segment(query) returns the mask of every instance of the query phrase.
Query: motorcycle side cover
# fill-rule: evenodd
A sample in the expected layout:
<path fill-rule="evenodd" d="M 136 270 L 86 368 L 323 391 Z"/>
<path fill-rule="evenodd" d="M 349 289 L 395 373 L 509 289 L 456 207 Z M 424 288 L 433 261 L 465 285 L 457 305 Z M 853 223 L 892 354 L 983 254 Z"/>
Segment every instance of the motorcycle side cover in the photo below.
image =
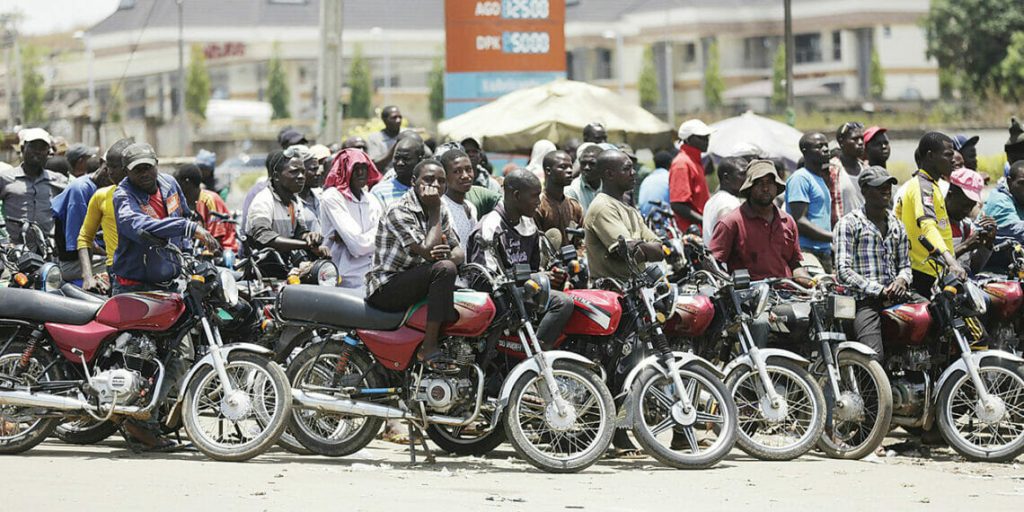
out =
<path fill-rule="evenodd" d="M 665 333 L 669 336 L 698 337 L 703 334 L 714 319 L 715 311 L 714 305 L 711 299 L 703 295 L 681 295 L 677 298 L 674 308 L 674 314 L 666 323 L 664 327 Z"/>
<path fill-rule="evenodd" d="M 105 302 L 97 314 L 96 321 L 102 324 L 122 330 L 165 331 L 174 325 L 185 311 L 184 301 L 180 295 L 175 293 L 155 292 L 117 294 Z"/>
<path fill-rule="evenodd" d="M 619 299 L 620 295 L 612 291 L 589 289 L 581 289 L 564 292 L 574 301 L 574 310 L 564 331 L 564 335 L 608 336 L 615 332 L 621 320 L 622 314 L 622 308 Z"/>
<path fill-rule="evenodd" d="M 928 334 L 932 321 L 928 303 L 908 303 L 894 306 L 884 309 L 881 313 L 882 333 L 884 343 L 888 345 L 920 345 L 924 343 Z"/>

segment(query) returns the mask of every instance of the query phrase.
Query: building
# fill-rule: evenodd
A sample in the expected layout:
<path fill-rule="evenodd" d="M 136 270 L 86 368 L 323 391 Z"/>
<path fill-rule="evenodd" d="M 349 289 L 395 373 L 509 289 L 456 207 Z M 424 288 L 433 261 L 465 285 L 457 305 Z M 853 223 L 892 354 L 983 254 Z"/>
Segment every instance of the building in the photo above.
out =
<path fill-rule="evenodd" d="M 569 78 L 620 89 L 629 100 L 639 102 L 636 86 L 647 46 L 653 49 L 661 94 L 652 111 L 668 118 L 703 109 L 703 72 L 713 42 L 717 42 L 727 104 L 763 110 L 771 93 L 772 63 L 783 33 L 781 0 L 570 0 L 566 15 L 566 65 Z M 52 92 L 54 118 L 75 120 L 62 127 L 68 137 L 97 143 L 91 121 L 106 117 L 116 95 L 123 106 L 124 131 L 157 142 L 162 153 L 172 152 L 180 143 L 177 130 L 178 16 L 176 1 L 122 0 L 116 12 L 83 33 L 78 50 L 65 53 L 49 66 L 45 77 Z M 929 0 L 793 0 L 796 57 L 794 89 L 798 102 L 816 106 L 856 104 L 868 96 L 870 54 L 877 52 L 886 77 L 885 100 L 935 100 L 939 94 L 936 62 L 925 55 L 925 33 L 919 22 L 929 9 Z M 268 62 L 275 55 L 282 59 L 288 79 L 293 121 L 314 127 L 317 116 L 317 76 L 319 0 L 183 0 L 185 60 L 192 45 L 200 45 L 206 56 L 214 99 L 265 101 Z M 343 47 L 345 72 L 357 47 L 368 60 L 376 87 L 375 104 L 398 103 L 414 125 L 430 126 L 427 104 L 429 71 L 444 52 L 444 0 L 345 1 Z M 666 76 L 671 76 L 674 113 L 667 113 Z M 0 119 L 10 120 L 6 98 L 0 105 Z M 202 130 L 188 134 L 189 139 L 214 137 Z M 95 104 L 88 101 L 91 82 Z"/>

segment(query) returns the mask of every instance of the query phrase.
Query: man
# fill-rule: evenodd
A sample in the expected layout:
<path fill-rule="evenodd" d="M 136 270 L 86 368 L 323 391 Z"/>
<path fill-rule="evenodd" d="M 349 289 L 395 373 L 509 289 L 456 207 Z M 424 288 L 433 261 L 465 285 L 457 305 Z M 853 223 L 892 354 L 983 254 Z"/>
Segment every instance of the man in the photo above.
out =
<path fill-rule="evenodd" d="M 602 152 L 597 159 L 597 171 L 604 177 L 602 190 L 593 201 L 584 218 L 585 240 L 592 279 L 607 277 L 624 280 L 633 275 L 627 261 L 623 261 L 616 253 L 619 247 L 619 237 L 624 238 L 629 250 L 636 258 L 638 265 L 663 260 L 665 256 L 659 238 L 645 223 L 638 210 L 623 202 L 624 195 L 633 189 L 635 174 L 632 160 L 619 149 L 610 149 Z M 639 271 L 642 267 L 631 270 Z"/>
<path fill-rule="evenodd" d="M 341 147 L 341 149 L 355 148 L 367 153 L 368 147 L 367 142 L 361 137 L 355 136 L 351 136 L 346 138 Z"/>
<path fill-rule="evenodd" d="M 24 239 L 22 220 L 37 224 L 45 235 L 49 234 L 53 227 L 53 218 L 51 210 L 51 200 L 67 186 L 67 178 L 57 173 L 43 168 L 52 150 L 50 134 L 41 128 L 23 129 L 19 134 L 22 164 L 16 167 L 0 171 L 0 199 L 7 232 L 13 244 L 27 243 L 31 249 L 36 250 L 42 242 L 30 236 L 28 240 Z"/>
<path fill-rule="evenodd" d="M 222 248 L 238 252 L 238 244 L 234 225 L 214 216 L 214 212 L 224 215 L 229 214 L 229 210 L 219 195 L 210 190 L 203 188 L 202 184 L 203 180 L 202 172 L 198 166 L 191 164 L 187 164 L 180 167 L 175 174 L 175 178 L 182 189 L 186 203 L 193 214 L 192 219 L 198 222 L 216 238 Z"/>
<path fill-rule="evenodd" d="M 473 205 L 477 211 L 478 215 L 482 217 L 493 210 L 502 199 L 502 195 L 498 191 L 494 191 L 485 187 L 473 185 L 466 195 L 466 201 Z"/>
<path fill-rule="evenodd" d="M 800 140 L 799 146 L 804 158 L 804 167 L 793 173 L 786 182 L 785 193 L 786 209 L 796 222 L 800 236 L 799 243 L 802 251 L 809 253 L 816 257 L 826 273 L 832 273 L 832 202 L 833 198 L 828 185 L 830 174 L 827 139 L 820 133 L 805 134 Z"/>
<path fill-rule="evenodd" d="M 105 264 L 108 274 L 112 271 L 115 253 L 118 245 L 117 218 L 113 200 L 113 193 L 126 176 L 127 171 L 124 165 L 123 152 L 129 146 L 135 143 L 134 138 L 129 137 L 117 141 L 108 148 L 106 155 L 106 168 L 112 184 L 96 191 L 91 198 L 78 236 L 76 245 L 82 276 L 82 288 L 106 294 L 109 290 L 109 281 L 98 280 L 92 270 L 92 254 L 105 254 Z M 102 226 L 102 244 L 95 243 L 95 236 Z"/>
<path fill-rule="evenodd" d="M 917 153 L 921 167 L 906 184 L 901 197 L 896 199 L 895 214 L 905 225 L 910 243 L 910 256 L 913 275 L 912 287 L 915 292 L 926 297 L 931 297 L 931 289 L 938 274 L 928 260 L 929 254 L 918 238 L 924 236 L 944 260 L 952 273 L 962 279 L 966 278 L 966 272 L 956 260 L 949 217 L 944 197 L 939 189 L 938 180 L 950 177 L 954 152 L 952 141 L 948 136 L 938 132 L 929 132 L 924 135 L 918 145 Z"/>
<path fill-rule="evenodd" d="M 468 260 L 485 266 L 492 270 L 500 272 L 505 270 L 489 250 L 481 248 L 477 242 L 479 237 L 488 240 L 499 240 L 504 251 L 505 261 L 512 265 L 527 264 L 532 272 L 541 272 L 540 233 L 532 219 L 540 202 L 541 182 L 530 172 L 520 169 L 506 176 L 504 187 L 504 201 L 492 212 L 482 218 L 479 226 L 470 237 Z M 552 349 L 569 321 L 573 311 L 573 301 L 561 291 L 564 286 L 566 276 L 562 273 L 551 273 L 552 284 L 548 304 L 537 327 L 536 335 L 544 349 Z"/>
<path fill-rule="evenodd" d="M 864 132 L 863 139 L 865 151 L 868 166 L 877 166 L 885 168 L 891 152 L 890 143 L 886 134 L 887 129 L 876 126 L 868 127 Z"/>
<path fill-rule="evenodd" d="M 144 231 L 155 237 L 164 239 L 186 250 L 190 248 L 189 240 L 194 238 L 213 250 L 219 248 L 216 239 L 202 227 L 188 219 L 189 213 L 181 188 L 173 178 L 157 171 L 157 159 L 152 147 L 145 143 L 136 143 L 127 147 L 123 153 L 127 177 L 116 189 L 113 196 L 117 222 L 118 243 L 114 258 L 112 271 L 114 275 L 111 283 L 113 294 L 130 292 L 173 289 L 179 270 L 176 262 L 166 256 L 165 252 L 152 246 L 140 235 Z"/>
<path fill-rule="evenodd" d="M 268 159 L 266 166 L 268 170 L 268 179 L 264 179 L 256 182 L 248 191 L 243 201 L 241 221 L 240 227 L 243 234 L 248 232 L 248 215 L 251 204 L 257 195 L 265 190 L 270 184 L 270 168 Z M 297 156 L 302 160 L 305 168 L 308 161 L 313 158 L 308 146 L 301 144 L 297 144 L 288 147 L 284 150 L 291 156 L 287 157 Z M 308 224 L 308 215 L 304 221 Z"/>
<path fill-rule="evenodd" d="M 467 200 L 466 196 L 473 185 L 475 171 L 469 156 L 454 143 L 439 148 L 440 160 L 446 172 L 447 188 L 445 193 L 442 197 L 442 204 L 447 209 L 452 228 L 458 236 L 458 245 L 466 252 L 470 234 L 476 228 L 478 216 L 475 206 Z"/>
<path fill-rule="evenodd" d="M 308 140 L 302 132 L 292 128 L 284 128 L 279 132 L 278 141 L 282 149 L 286 149 L 294 145 L 308 145 Z"/>
<path fill-rule="evenodd" d="M 677 227 L 685 233 L 691 225 L 702 226 L 704 207 L 710 196 L 701 157 L 702 153 L 707 151 L 711 134 L 715 131 L 698 119 L 690 119 L 681 124 L 678 131 L 678 139 L 681 143 L 680 151 L 672 161 L 669 175 L 671 208 L 674 213 Z"/>
<path fill-rule="evenodd" d="M 371 191 L 382 203 L 386 212 L 391 205 L 404 195 L 411 188 L 413 177 L 413 169 L 423 159 L 424 145 L 418 137 L 404 138 L 395 145 L 392 157 L 388 157 L 392 162 L 395 174 L 394 178 L 388 179 L 385 175 L 385 180 L 373 187 Z"/>
<path fill-rule="evenodd" d="M 391 163 L 393 156 L 393 150 L 396 146 L 403 118 L 398 106 L 390 105 L 384 107 L 381 112 L 381 119 L 385 125 L 382 130 L 370 134 L 367 140 L 367 152 L 374 161 L 378 169 L 386 169 Z"/>
<path fill-rule="evenodd" d="M 669 182 L 669 171 L 673 158 L 673 154 L 665 150 L 657 152 L 654 156 L 655 169 L 641 182 L 637 198 L 637 206 L 645 218 L 657 204 L 670 205 Z"/>
<path fill-rule="evenodd" d="M 836 268 L 839 281 L 854 293 L 857 300 L 857 309 L 853 327 L 859 341 L 875 351 L 875 359 L 882 361 L 883 349 L 880 313 L 882 309 L 902 300 L 912 280 L 912 274 L 908 255 L 909 241 L 905 227 L 889 210 L 892 200 L 892 188 L 898 181 L 880 166 L 870 166 L 859 173 L 858 182 L 865 201 L 864 206 L 845 215 L 835 227 Z"/>
<path fill-rule="evenodd" d="M 575 137 L 570 139 L 564 144 L 562 148 L 570 156 L 575 166 L 577 151 L 582 143 L 580 139 Z"/>
<path fill-rule="evenodd" d="M 58 258 L 63 280 L 82 286 L 83 268 L 78 257 L 77 246 L 79 235 L 87 213 L 89 202 L 98 189 L 112 184 L 108 169 L 102 168 L 91 175 L 84 175 L 73 180 L 64 191 L 53 198 L 51 208 L 55 229 L 55 251 Z M 72 145 L 68 152 L 78 157 L 85 147 L 81 145 Z M 84 158 L 78 161 L 84 162 Z"/>
<path fill-rule="evenodd" d="M 864 159 L 864 125 L 858 122 L 847 122 L 840 126 L 836 133 L 836 138 L 840 153 L 829 161 L 830 170 L 833 217 L 833 225 L 847 212 L 856 210 L 863 206 L 863 198 L 857 184 L 857 176 L 867 165 Z"/>
<path fill-rule="evenodd" d="M 737 208 L 742 204 L 742 200 L 739 196 L 739 192 L 746 180 L 747 170 L 747 163 L 742 158 L 734 157 L 729 157 L 721 160 L 716 168 L 719 179 L 719 190 L 710 198 L 705 206 L 702 230 L 704 243 L 706 247 L 710 246 L 716 224 L 726 215 Z"/>
<path fill-rule="evenodd" d="M 945 197 L 946 205 L 950 220 L 955 255 L 963 266 L 973 274 L 981 272 L 992 254 L 991 249 L 996 236 L 997 226 L 995 219 L 982 213 L 973 221 L 970 216 L 974 209 L 982 200 L 981 195 L 985 187 L 984 178 L 978 173 L 969 169 L 959 169 L 952 172 L 949 181 L 950 185 Z"/>
<path fill-rule="evenodd" d="M 324 176 L 322 162 L 319 157 L 318 151 L 314 150 L 317 146 L 305 148 L 302 158 L 305 171 L 305 184 L 297 196 L 303 205 L 303 216 L 305 224 L 308 230 L 314 232 L 321 232 L 319 219 L 320 201 L 319 197 Z M 325 151 L 330 151 L 324 146 L 319 146 Z"/>
<path fill-rule="evenodd" d="M 87 165 L 89 159 L 97 154 L 98 149 L 93 147 L 89 147 L 83 144 L 77 143 L 69 147 L 65 155 L 70 166 L 70 174 L 75 178 L 80 177 L 87 173 Z"/>
<path fill-rule="evenodd" d="M 954 150 L 960 153 L 963 159 L 964 167 L 973 170 L 977 170 L 978 166 L 977 154 L 977 150 L 976 146 L 980 139 L 979 135 L 969 137 L 963 134 L 959 134 L 953 137 L 954 145 Z"/>
<path fill-rule="evenodd" d="M 1011 119 L 1011 125 L 1009 131 L 1009 137 L 1007 141 L 1004 145 L 1004 149 L 1007 159 L 1004 170 L 1007 172 L 1012 164 L 1020 160 L 1024 160 L 1024 129 L 1015 117 Z"/>
<path fill-rule="evenodd" d="M 546 155 L 543 161 L 543 167 L 545 175 L 544 190 L 540 198 L 540 205 L 533 214 L 533 219 L 539 228 L 543 232 L 553 228 L 560 232 L 563 245 L 568 245 L 571 239 L 566 231 L 567 228 L 579 228 L 583 222 L 583 209 L 579 202 L 565 194 L 565 189 L 572 181 L 573 165 L 569 154 L 565 151 L 557 150 Z M 578 239 L 574 245 L 580 245 Z"/>
<path fill-rule="evenodd" d="M 575 177 L 569 187 L 565 189 L 565 195 L 574 199 L 580 204 L 585 215 L 591 203 L 601 190 L 602 184 L 602 177 L 596 166 L 598 155 L 604 150 L 595 143 L 584 143 L 578 148 L 577 159 L 580 170 L 579 175 Z"/>
<path fill-rule="evenodd" d="M 461 141 L 462 149 L 468 156 L 475 171 L 474 181 L 474 185 L 484 187 L 497 192 L 501 192 L 501 186 L 491 175 L 491 173 L 484 164 L 484 155 L 482 147 L 478 141 L 470 136 Z"/>
<path fill-rule="evenodd" d="M 995 219 L 997 226 L 997 235 L 1001 237 L 1010 237 L 1020 243 L 1024 243 L 1024 160 L 1018 160 L 1012 164 L 1004 180 L 1001 180 L 997 188 L 990 193 L 983 209 L 984 214 Z"/>
<path fill-rule="evenodd" d="M 605 127 L 600 122 L 591 122 L 583 128 L 583 139 L 584 143 L 602 144 L 607 142 L 607 133 Z"/>
<path fill-rule="evenodd" d="M 270 247 L 286 255 L 292 251 L 305 251 L 316 257 L 330 255 L 322 245 L 322 233 L 310 231 L 304 220 L 302 203 L 297 196 L 305 185 L 306 173 L 304 162 L 304 155 L 293 147 L 288 150 L 271 152 L 268 156 L 267 164 L 270 175 L 270 185 L 257 195 L 250 206 L 246 223 L 248 243 L 255 249 Z"/>

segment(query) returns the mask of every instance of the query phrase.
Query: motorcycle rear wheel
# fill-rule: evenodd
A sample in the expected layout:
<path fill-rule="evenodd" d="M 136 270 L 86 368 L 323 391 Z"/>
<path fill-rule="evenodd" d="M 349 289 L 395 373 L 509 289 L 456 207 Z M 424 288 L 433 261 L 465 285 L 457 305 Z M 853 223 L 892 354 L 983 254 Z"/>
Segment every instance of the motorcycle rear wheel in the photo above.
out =
<path fill-rule="evenodd" d="M 66 422 L 59 425 L 56 429 L 54 433 L 56 437 L 67 444 L 84 445 L 92 445 L 103 441 L 115 433 L 119 431 L 119 426 L 112 421 L 97 421 L 93 419 L 84 419 Z"/>
<path fill-rule="evenodd" d="M 681 425 L 675 416 L 681 413 L 672 378 L 653 368 L 646 369 L 634 383 L 627 401 L 633 421 L 634 436 L 646 452 L 665 465 L 679 469 L 704 469 L 715 465 L 729 453 L 736 442 L 737 422 L 736 406 L 724 383 L 709 371 L 693 363 L 679 370 L 681 380 L 695 409 L 695 417 L 689 426 Z M 677 433 L 681 436 L 686 446 L 673 447 Z"/>
<path fill-rule="evenodd" d="M 435 424 L 429 424 L 426 429 L 426 433 L 433 443 L 447 453 L 462 456 L 482 456 L 492 451 L 506 441 L 504 429 L 496 428 L 489 432 L 481 434 L 473 432 L 467 432 L 466 428 Z"/>
<path fill-rule="evenodd" d="M 555 407 L 542 376 L 534 372 L 527 372 L 515 383 L 509 397 L 509 405 L 504 414 L 505 434 L 519 456 L 541 470 L 554 473 L 569 473 L 581 471 L 593 464 L 602 457 L 610 444 L 615 428 L 616 411 L 613 397 L 605 384 L 596 373 L 577 362 L 561 360 L 553 363 L 553 371 L 561 397 L 565 399 L 575 416 L 571 425 L 553 426 L 550 417 Z"/>
<path fill-rule="evenodd" d="M 858 460 L 872 453 L 881 445 L 889 431 L 893 412 L 892 388 L 883 368 L 878 362 L 862 354 L 850 351 L 845 351 L 839 354 L 837 362 L 840 376 L 839 387 L 842 394 L 850 394 L 862 404 L 862 416 L 854 420 L 843 421 L 835 419 L 842 413 L 834 409 L 827 417 L 825 429 L 818 443 L 818 447 L 829 457 L 839 459 Z M 826 376 L 818 381 L 824 393 L 826 406 L 836 402 Z"/>
<path fill-rule="evenodd" d="M 28 414 L 29 408 L 10 406 L 0 406 L 0 454 L 15 454 L 29 450 L 42 442 L 51 435 L 61 422 L 60 418 L 47 418 Z M 36 348 L 30 360 L 28 369 L 20 378 L 20 384 L 27 384 L 26 377 L 31 377 L 31 381 L 50 380 L 61 380 L 61 373 L 56 365 L 52 365 L 53 356 L 44 350 Z M 26 343 L 18 341 L 11 344 L 0 357 L 0 374 L 12 377 L 26 347 Z M 42 372 L 49 367 L 45 375 Z"/>
<path fill-rule="evenodd" d="M 979 415 L 976 388 L 966 371 L 959 371 L 950 376 L 939 391 L 937 417 L 940 432 L 953 449 L 970 461 L 1004 462 L 1012 460 L 1024 453 L 1024 381 L 1021 364 L 1002 360 L 989 361 L 981 364 L 978 370 L 982 381 L 991 395 L 999 400 L 1006 413 L 993 424 L 986 424 Z M 986 440 L 994 442 L 985 444 L 978 444 Z M 997 444 L 993 441 L 1003 441 Z"/>

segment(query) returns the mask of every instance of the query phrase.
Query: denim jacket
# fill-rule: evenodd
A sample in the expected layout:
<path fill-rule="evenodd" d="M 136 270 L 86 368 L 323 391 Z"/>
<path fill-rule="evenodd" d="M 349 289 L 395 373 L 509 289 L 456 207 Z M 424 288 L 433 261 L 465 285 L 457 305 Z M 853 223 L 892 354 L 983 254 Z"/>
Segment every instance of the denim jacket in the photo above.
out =
<path fill-rule="evenodd" d="M 190 250 L 190 241 L 197 227 L 195 222 L 187 220 L 190 214 L 183 192 L 174 178 L 161 172 L 158 176 L 158 185 L 164 199 L 167 217 L 159 220 L 149 214 L 149 194 L 137 188 L 126 177 L 114 192 L 113 200 L 116 213 L 119 243 L 114 257 L 113 272 L 116 276 L 146 283 L 162 283 L 176 278 L 179 270 L 173 256 L 167 252 L 152 248 L 138 234 L 144 230 L 156 237 L 167 240 L 184 250 Z"/>

